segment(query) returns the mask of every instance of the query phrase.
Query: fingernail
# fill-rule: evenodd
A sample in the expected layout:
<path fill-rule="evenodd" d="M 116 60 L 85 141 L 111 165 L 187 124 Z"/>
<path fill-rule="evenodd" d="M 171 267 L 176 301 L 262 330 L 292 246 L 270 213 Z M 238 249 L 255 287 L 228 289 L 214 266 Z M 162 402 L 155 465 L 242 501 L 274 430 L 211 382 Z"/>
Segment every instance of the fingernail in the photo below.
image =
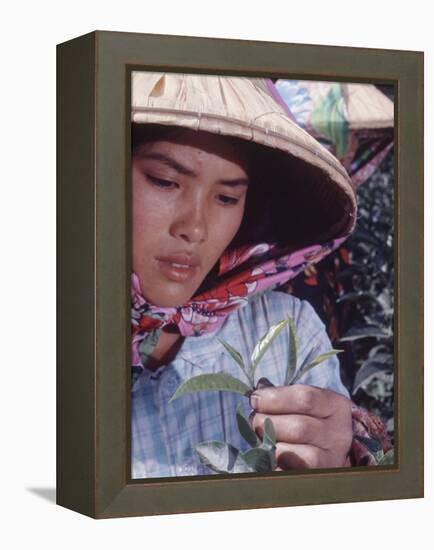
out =
<path fill-rule="evenodd" d="M 250 404 L 250 407 L 253 409 L 257 409 L 259 405 L 260 397 L 256 391 L 252 393 L 249 400 Z"/>

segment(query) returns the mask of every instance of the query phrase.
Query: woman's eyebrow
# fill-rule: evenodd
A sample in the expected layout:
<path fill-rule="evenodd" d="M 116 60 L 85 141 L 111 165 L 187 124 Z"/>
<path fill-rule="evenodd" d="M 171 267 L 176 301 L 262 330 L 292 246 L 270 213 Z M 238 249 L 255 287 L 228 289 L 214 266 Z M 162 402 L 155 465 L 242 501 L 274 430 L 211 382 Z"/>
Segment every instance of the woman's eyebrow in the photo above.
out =
<path fill-rule="evenodd" d="M 146 152 L 142 153 L 139 153 L 140 158 L 145 159 L 155 160 L 161 162 L 177 171 L 178 173 L 189 176 L 197 177 L 197 173 L 189 168 L 188 168 L 171 157 L 165 154 L 156 152 Z M 221 180 L 217 183 L 224 185 L 232 187 L 243 186 L 249 186 L 249 178 L 235 178 L 233 179 L 227 179 Z"/>
<path fill-rule="evenodd" d="M 181 174 L 194 177 L 197 176 L 196 172 L 188 168 L 177 161 L 171 157 L 166 155 L 162 153 L 152 152 L 145 152 L 138 155 L 143 159 L 147 159 L 156 160 L 163 163 L 172 168 Z"/>
<path fill-rule="evenodd" d="M 236 179 L 220 180 L 219 182 L 220 184 L 225 185 L 230 187 L 247 186 L 249 185 L 249 179 L 245 178 L 234 178 Z"/>

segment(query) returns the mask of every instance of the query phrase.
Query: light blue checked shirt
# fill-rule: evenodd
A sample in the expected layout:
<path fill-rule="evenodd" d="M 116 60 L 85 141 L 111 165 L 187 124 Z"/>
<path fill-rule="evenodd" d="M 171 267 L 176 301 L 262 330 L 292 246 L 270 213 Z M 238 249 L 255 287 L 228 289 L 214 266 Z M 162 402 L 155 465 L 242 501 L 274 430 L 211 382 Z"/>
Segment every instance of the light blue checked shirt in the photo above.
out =
<path fill-rule="evenodd" d="M 199 374 L 225 372 L 247 382 L 241 370 L 218 340 L 223 339 L 240 352 L 245 360 L 249 358 L 257 342 L 269 327 L 291 316 L 295 323 L 298 335 L 298 365 L 302 365 L 307 358 L 312 359 L 332 348 L 323 324 L 309 303 L 280 292 L 272 291 L 252 298 L 247 305 L 229 315 L 221 328 L 216 332 L 198 337 L 186 337 L 174 361 L 153 371 L 145 368 L 132 387 L 132 478 L 203 475 L 209 475 L 213 473 L 209 468 L 202 464 L 194 448 L 197 443 L 209 440 L 225 441 L 244 451 L 249 447 L 239 433 L 236 418 L 236 408 L 240 403 L 246 416 L 251 412 L 248 399 L 240 394 L 216 391 L 190 394 L 168 403 L 180 384 L 191 377 Z M 283 385 L 287 363 L 289 343 L 288 333 L 285 329 L 275 340 L 262 359 L 257 369 L 256 381 L 261 377 L 266 377 L 275 385 Z M 306 373 L 298 382 L 336 391 L 350 397 L 340 379 L 338 359 L 334 356 Z"/>

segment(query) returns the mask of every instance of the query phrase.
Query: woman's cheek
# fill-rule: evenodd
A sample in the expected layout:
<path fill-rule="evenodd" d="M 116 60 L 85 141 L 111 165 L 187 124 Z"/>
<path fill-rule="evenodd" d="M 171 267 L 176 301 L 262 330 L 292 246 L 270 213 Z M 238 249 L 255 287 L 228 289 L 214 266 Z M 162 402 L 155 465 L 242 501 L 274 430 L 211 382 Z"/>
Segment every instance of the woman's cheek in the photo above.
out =
<path fill-rule="evenodd" d="M 162 231 L 170 226 L 170 221 L 176 208 L 173 199 L 169 196 L 160 196 L 162 195 L 151 191 L 142 193 L 138 202 L 141 206 L 140 219 L 142 228 L 145 230 L 154 231 Z"/>
<path fill-rule="evenodd" d="M 231 242 L 240 228 L 244 213 L 244 200 L 234 207 L 228 208 L 226 214 L 220 224 L 220 230 L 222 233 L 222 228 L 225 232 L 225 239 L 227 243 L 224 248 Z"/>

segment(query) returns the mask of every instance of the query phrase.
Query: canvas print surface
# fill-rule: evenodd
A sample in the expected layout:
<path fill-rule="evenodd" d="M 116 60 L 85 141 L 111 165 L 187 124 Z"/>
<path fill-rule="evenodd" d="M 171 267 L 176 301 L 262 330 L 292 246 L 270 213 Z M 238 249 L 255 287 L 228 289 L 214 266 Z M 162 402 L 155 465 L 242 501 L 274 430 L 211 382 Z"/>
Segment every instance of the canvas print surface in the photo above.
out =
<path fill-rule="evenodd" d="M 364 84 L 135 71 L 131 72 L 131 160 L 132 218 L 131 329 L 131 479 L 228 474 L 252 474 L 394 464 L 394 261 L 394 87 Z"/>

